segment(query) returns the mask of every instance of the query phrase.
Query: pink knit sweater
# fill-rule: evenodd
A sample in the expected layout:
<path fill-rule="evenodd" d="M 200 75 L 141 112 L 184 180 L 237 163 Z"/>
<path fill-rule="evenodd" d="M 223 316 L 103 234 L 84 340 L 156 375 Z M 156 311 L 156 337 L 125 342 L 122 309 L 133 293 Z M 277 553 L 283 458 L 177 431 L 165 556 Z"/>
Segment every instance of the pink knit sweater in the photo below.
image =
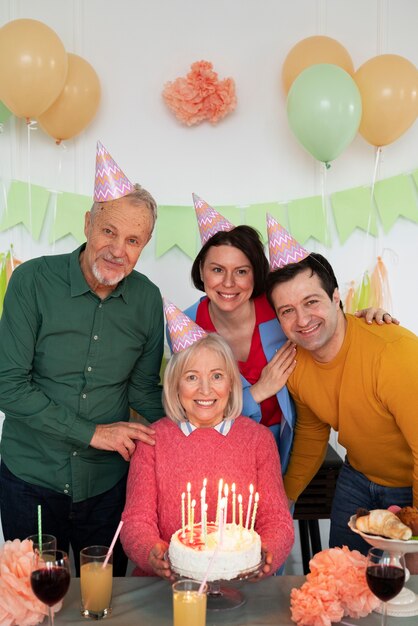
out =
<path fill-rule="evenodd" d="M 186 437 L 177 424 L 165 417 L 154 424 L 156 444 L 152 446 L 138 442 L 136 450 L 131 460 L 127 488 L 127 498 L 122 518 L 125 522 L 120 536 L 127 556 L 139 567 L 133 574 L 140 575 L 154 575 L 148 563 L 149 552 L 154 545 L 162 540 L 169 543 L 172 534 L 181 527 L 181 494 L 186 491 L 187 482 L 191 482 L 192 499 L 196 499 L 196 511 L 195 522 L 200 522 L 200 494 L 204 478 L 207 478 L 208 521 L 215 520 L 218 485 L 220 477 L 230 486 L 236 482 L 236 493 L 243 496 L 244 525 L 246 516 L 250 483 L 254 484 L 254 492 L 259 491 L 259 502 L 255 526 L 256 531 L 260 534 L 263 546 L 273 554 L 272 573 L 286 560 L 294 541 L 293 525 L 283 487 L 277 446 L 271 433 L 267 428 L 242 415 L 236 419 L 229 433 L 225 436 L 210 428 L 199 428 Z M 231 521 L 232 507 L 230 495 L 228 506 L 228 521 Z M 237 518 L 238 522 L 238 501 L 237 497 Z"/>

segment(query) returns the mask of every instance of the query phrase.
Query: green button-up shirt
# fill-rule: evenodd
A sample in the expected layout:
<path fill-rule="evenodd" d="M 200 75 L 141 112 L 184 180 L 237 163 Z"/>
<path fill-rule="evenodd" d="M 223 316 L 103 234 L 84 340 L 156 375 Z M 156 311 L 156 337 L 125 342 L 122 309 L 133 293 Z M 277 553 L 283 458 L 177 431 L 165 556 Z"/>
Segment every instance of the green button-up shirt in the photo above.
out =
<path fill-rule="evenodd" d="M 9 283 L 0 324 L 0 408 L 5 414 L 1 444 L 1 456 L 10 471 L 23 480 L 67 494 L 76 502 L 104 492 L 116 484 L 127 471 L 127 464 L 118 453 L 98 450 L 88 446 L 97 425 L 129 420 L 129 406 L 152 422 L 163 416 L 159 373 L 163 350 L 163 315 L 161 295 L 157 287 L 143 275 L 133 270 L 104 301 L 91 291 L 82 273 L 79 262 L 82 246 L 71 254 L 43 257 L 29 261 L 16 268 Z"/>

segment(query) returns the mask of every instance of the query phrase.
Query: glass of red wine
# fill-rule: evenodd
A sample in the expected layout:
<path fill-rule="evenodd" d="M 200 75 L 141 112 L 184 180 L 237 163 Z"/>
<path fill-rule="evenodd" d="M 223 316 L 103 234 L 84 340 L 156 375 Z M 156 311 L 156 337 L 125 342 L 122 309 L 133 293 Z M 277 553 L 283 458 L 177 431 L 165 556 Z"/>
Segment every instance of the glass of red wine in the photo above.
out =
<path fill-rule="evenodd" d="M 403 553 L 392 551 L 383 551 L 377 548 L 371 548 L 368 552 L 366 570 L 366 579 L 369 587 L 373 594 L 379 598 L 382 602 L 382 613 L 381 626 L 386 626 L 386 603 L 398 595 L 402 589 L 405 581 L 405 562 Z"/>
<path fill-rule="evenodd" d="M 33 566 L 31 574 L 31 587 L 36 597 L 48 607 L 49 626 L 54 626 L 54 615 L 53 606 L 63 599 L 68 590 L 70 582 L 70 568 L 68 556 L 66 552 L 59 550 L 45 550 L 41 553 L 35 552 L 33 559 Z"/>

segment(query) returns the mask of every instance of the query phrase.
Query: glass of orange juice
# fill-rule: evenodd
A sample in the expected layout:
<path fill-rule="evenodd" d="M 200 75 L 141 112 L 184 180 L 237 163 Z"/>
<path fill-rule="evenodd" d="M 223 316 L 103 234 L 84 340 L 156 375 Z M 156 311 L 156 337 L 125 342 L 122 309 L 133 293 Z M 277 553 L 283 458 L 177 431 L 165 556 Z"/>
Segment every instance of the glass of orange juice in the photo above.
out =
<path fill-rule="evenodd" d="M 200 583 L 192 580 L 180 580 L 172 585 L 173 595 L 174 626 L 206 626 L 206 612 L 207 586 L 205 585 L 201 593 L 199 593 Z"/>
<path fill-rule="evenodd" d="M 80 553 L 80 576 L 81 598 L 81 612 L 82 616 L 96 620 L 107 617 L 111 612 L 112 582 L 113 567 L 112 564 L 112 553 L 105 566 L 104 564 L 109 547 L 97 545 L 84 548 Z"/>

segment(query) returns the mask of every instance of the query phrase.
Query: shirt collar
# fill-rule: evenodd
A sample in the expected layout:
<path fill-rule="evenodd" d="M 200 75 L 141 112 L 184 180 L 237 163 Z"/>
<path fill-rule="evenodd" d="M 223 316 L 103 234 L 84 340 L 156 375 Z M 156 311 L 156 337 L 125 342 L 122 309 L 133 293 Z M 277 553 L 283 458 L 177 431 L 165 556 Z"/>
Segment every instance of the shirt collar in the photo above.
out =
<path fill-rule="evenodd" d="M 214 427 L 212 428 L 221 434 L 225 436 L 228 434 L 234 422 L 233 418 L 232 420 L 224 420 Z M 187 436 L 198 428 L 192 424 L 188 421 L 184 422 L 179 422 L 179 426 L 184 435 Z"/>
<path fill-rule="evenodd" d="M 71 253 L 70 258 L 70 280 L 71 296 L 74 297 L 85 294 L 90 291 L 93 293 L 88 284 L 82 272 L 79 260 L 80 254 L 85 250 L 86 245 L 85 243 Z M 128 291 L 127 280 L 125 277 L 108 297 L 117 297 L 121 296 L 125 303 L 128 303 Z"/>

